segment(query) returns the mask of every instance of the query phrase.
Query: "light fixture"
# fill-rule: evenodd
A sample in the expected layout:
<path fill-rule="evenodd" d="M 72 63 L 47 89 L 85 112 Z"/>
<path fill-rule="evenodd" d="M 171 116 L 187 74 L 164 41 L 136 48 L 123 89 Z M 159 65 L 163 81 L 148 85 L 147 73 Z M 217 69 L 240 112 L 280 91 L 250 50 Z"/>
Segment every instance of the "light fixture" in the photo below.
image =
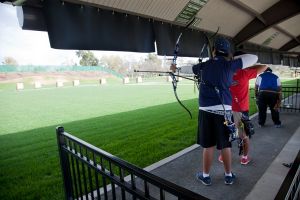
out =
<path fill-rule="evenodd" d="M 271 41 L 277 37 L 280 33 L 278 32 L 273 33 L 270 37 L 269 37 L 261 44 L 264 46 L 268 46 L 271 42 Z"/>
<path fill-rule="evenodd" d="M 207 4 L 208 0 L 190 0 L 186 5 L 184 8 L 178 15 L 175 19 L 175 22 L 182 23 L 182 24 L 186 24 L 192 20 L 196 15 L 199 11 L 200 10 Z M 200 18 L 196 18 L 198 19 L 196 23 L 195 21 L 193 24 L 194 26 L 199 24 L 201 20 Z"/>

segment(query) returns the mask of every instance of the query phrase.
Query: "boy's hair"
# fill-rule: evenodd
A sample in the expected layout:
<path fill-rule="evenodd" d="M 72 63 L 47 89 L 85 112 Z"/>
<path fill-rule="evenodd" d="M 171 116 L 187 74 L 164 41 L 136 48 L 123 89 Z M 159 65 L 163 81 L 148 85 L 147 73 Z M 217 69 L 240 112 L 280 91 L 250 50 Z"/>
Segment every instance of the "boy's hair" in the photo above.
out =
<path fill-rule="evenodd" d="M 269 66 L 265 71 L 266 72 L 272 72 L 272 70 Z"/>

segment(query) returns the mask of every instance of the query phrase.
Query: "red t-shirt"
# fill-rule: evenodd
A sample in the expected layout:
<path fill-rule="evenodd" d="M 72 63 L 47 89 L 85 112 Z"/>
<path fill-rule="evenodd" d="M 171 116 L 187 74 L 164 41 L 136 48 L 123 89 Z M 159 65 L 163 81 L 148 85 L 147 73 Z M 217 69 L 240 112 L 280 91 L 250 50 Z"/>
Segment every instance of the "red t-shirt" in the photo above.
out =
<path fill-rule="evenodd" d="M 235 73 L 234 72 L 232 85 L 230 86 L 230 90 L 232 97 L 232 110 L 235 111 L 248 111 L 249 109 L 249 80 L 257 77 L 257 69 L 249 69 L 245 68 L 247 69 L 238 69 Z"/>

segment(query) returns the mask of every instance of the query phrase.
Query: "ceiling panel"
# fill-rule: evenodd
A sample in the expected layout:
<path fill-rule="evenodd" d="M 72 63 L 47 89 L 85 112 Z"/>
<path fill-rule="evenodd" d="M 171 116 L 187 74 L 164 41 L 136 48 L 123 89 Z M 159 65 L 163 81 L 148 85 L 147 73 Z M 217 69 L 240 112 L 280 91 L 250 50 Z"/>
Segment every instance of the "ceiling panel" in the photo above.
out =
<path fill-rule="evenodd" d="M 290 52 L 300 52 L 300 45 L 290 50 Z"/>
<path fill-rule="evenodd" d="M 119 10 L 122 10 L 132 12 L 143 15 L 144 16 L 148 16 L 156 18 L 170 21 L 174 21 L 176 17 L 189 1 L 190 0 L 184 0 L 176 1 L 176 5 L 173 0 L 81 0 L 84 2 L 101 5 L 106 7 L 115 8 Z"/>
<path fill-rule="evenodd" d="M 299 14 L 295 16 L 277 25 L 288 32 L 294 36 L 297 37 L 300 35 L 300 14 Z"/>
<path fill-rule="evenodd" d="M 250 22 L 253 18 L 252 16 L 233 6 L 225 1 L 215 0 L 210 0 L 199 12 L 196 16 L 202 19 L 200 23 L 199 24 L 199 28 L 215 32 L 217 29 L 219 25 L 220 28 L 219 33 L 232 37 L 238 33 L 241 29 L 243 27 Z"/>
<path fill-rule="evenodd" d="M 265 11 L 265 10 L 269 8 L 273 5 L 279 1 L 280 0 L 239 0 L 251 8 L 255 10 L 259 13 L 261 13 Z"/>
<path fill-rule="evenodd" d="M 265 46 L 277 49 L 284 45 L 286 43 L 292 39 L 279 31 L 273 28 L 271 28 L 261 33 L 249 40 L 249 42 L 255 43 L 256 44 Z"/>

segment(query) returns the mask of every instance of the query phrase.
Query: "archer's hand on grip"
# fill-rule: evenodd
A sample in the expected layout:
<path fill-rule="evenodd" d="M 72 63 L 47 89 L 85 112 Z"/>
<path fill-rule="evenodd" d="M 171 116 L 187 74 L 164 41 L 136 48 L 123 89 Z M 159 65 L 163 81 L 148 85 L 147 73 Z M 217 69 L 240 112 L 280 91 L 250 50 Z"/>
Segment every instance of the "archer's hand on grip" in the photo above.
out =
<path fill-rule="evenodd" d="M 173 73 L 175 73 L 177 69 L 176 64 L 171 64 L 170 69 Z"/>

